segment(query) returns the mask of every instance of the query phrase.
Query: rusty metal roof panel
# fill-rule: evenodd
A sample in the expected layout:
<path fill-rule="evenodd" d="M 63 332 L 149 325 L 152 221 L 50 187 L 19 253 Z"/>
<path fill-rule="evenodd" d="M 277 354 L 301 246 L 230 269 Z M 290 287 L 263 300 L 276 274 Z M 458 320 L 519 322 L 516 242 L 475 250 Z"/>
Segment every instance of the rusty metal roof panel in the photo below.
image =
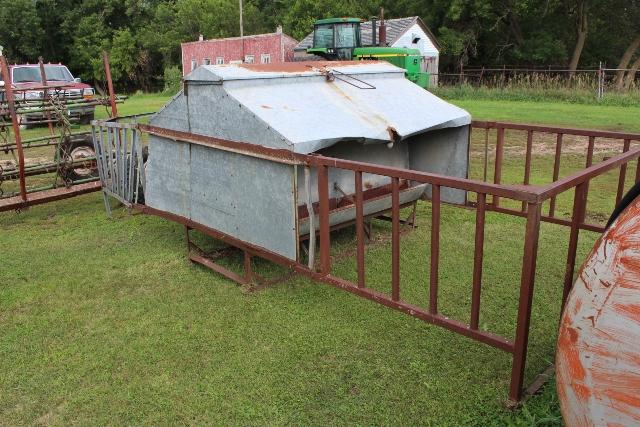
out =
<path fill-rule="evenodd" d="M 352 139 L 370 143 L 384 143 L 401 140 L 431 130 L 468 125 L 472 119 L 466 111 L 444 101 L 406 79 L 403 70 L 385 62 L 321 62 L 228 66 L 201 66 L 184 79 L 191 84 L 204 83 L 221 84 L 228 95 L 281 135 L 292 147 L 293 151 L 300 153 L 310 153 L 330 146 L 339 141 Z M 333 81 L 327 78 L 327 73 L 332 73 Z"/>

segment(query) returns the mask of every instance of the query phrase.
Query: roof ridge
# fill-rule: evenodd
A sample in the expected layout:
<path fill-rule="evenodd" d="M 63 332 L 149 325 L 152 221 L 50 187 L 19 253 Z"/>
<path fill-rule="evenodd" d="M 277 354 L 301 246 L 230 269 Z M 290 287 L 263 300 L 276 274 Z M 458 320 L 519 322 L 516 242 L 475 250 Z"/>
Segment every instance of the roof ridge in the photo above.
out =
<path fill-rule="evenodd" d="M 238 36 L 221 38 L 208 39 L 191 41 L 186 42 L 182 42 L 181 45 L 196 43 L 211 42 L 215 41 L 228 40 L 235 40 L 251 38 L 270 36 L 277 36 L 282 34 L 295 40 L 294 38 L 284 33 L 273 32 L 271 33 L 266 33 L 250 35 L 245 35 L 242 37 Z"/>

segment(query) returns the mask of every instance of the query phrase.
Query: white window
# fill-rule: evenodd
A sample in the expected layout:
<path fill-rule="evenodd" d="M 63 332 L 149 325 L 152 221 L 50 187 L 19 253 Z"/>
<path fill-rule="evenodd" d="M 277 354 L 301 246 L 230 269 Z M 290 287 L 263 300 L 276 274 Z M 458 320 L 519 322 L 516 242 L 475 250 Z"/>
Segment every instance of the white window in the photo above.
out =
<path fill-rule="evenodd" d="M 222 57 L 217 57 L 216 59 L 216 63 L 217 65 L 221 65 L 224 64 L 224 58 Z"/>
<path fill-rule="evenodd" d="M 266 64 L 271 63 L 270 54 L 261 54 L 261 63 Z"/>
<path fill-rule="evenodd" d="M 192 59 L 191 62 L 191 71 L 195 70 L 197 67 L 197 61 L 196 59 Z"/>
<path fill-rule="evenodd" d="M 245 59 L 244 62 L 249 64 L 253 64 L 254 62 L 254 55 L 245 55 Z"/>
<path fill-rule="evenodd" d="M 205 58 L 204 61 L 204 65 L 210 65 L 211 63 L 211 62 L 209 58 Z"/>

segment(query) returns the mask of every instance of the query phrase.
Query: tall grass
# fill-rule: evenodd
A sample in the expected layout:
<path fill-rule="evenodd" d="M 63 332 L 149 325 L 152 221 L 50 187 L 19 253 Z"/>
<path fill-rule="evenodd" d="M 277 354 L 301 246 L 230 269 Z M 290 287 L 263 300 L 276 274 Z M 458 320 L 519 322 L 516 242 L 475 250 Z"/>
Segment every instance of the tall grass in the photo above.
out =
<path fill-rule="evenodd" d="M 634 82 L 627 91 L 616 91 L 613 86 L 612 76 L 606 75 L 604 81 L 604 96 L 599 100 L 597 96 L 598 82 L 598 76 L 592 72 L 577 73 L 571 77 L 564 73 L 532 72 L 516 72 L 508 70 L 504 72 L 482 72 L 476 71 L 455 75 L 441 75 L 438 88 L 432 88 L 433 93 L 444 98 L 457 99 L 475 99 L 525 101 L 556 101 L 574 103 L 625 106 L 640 106 L 640 85 Z"/>

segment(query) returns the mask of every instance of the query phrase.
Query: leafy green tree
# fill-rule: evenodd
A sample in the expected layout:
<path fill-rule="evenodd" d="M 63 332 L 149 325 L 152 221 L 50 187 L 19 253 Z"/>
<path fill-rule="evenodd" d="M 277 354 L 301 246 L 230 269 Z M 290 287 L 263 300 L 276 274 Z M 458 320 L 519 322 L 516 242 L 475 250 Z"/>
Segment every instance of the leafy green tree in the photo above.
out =
<path fill-rule="evenodd" d="M 30 0 L 5 0 L 0 5 L 0 44 L 4 49 L 4 55 L 14 62 L 36 62 L 41 52 L 44 33 L 43 33 L 39 17 L 34 2 Z"/>

